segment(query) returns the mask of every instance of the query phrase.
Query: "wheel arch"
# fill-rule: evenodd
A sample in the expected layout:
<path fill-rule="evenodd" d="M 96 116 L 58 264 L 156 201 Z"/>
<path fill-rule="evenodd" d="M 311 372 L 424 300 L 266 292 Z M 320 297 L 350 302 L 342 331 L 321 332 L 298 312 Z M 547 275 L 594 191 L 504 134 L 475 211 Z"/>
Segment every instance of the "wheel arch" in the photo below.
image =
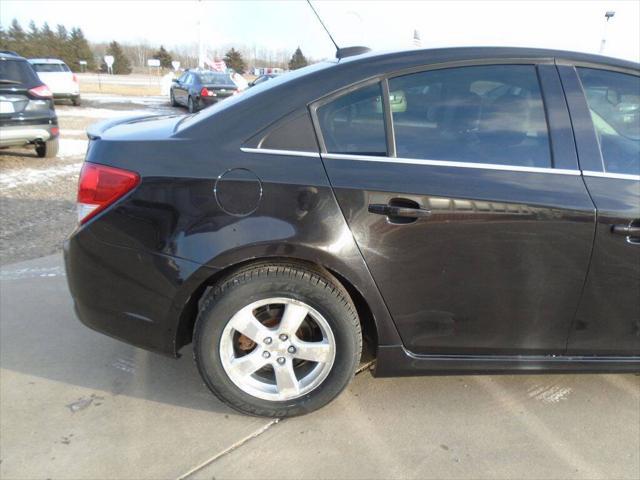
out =
<path fill-rule="evenodd" d="M 207 290 L 238 270 L 251 265 L 257 265 L 265 263 L 295 263 L 316 269 L 334 278 L 349 294 L 356 307 L 362 330 L 368 354 L 375 355 L 379 344 L 397 344 L 399 337 L 377 290 L 372 294 L 370 285 L 359 285 L 354 273 L 334 263 L 318 261 L 317 256 L 275 256 L 250 257 L 229 262 L 222 268 L 218 268 L 192 289 L 178 316 L 175 339 L 175 350 L 176 354 L 182 347 L 192 342 L 193 330 L 199 307 L 199 302 Z"/>

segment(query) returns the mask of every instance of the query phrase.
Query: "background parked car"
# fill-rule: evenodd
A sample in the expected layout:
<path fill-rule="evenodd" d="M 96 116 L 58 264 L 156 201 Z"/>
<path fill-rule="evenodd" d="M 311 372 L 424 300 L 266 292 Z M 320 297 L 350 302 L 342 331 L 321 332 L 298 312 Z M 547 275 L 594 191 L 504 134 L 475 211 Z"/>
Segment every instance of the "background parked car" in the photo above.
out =
<path fill-rule="evenodd" d="M 229 74 L 225 73 L 206 70 L 188 70 L 181 76 L 173 81 L 170 92 L 170 97 L 172 106 L 182 105 L 187 107 L 190 113 L 192 113 L 238 93 L 238 87 Z"/>
<path fill-rule="evenodd" d="M 72 101 L 73 105 L 79 106 L 80 102 L 80 91 L 78 78 L 62 60 L 57 59 L 35 58 L 36 59 L 28 59 L 41 80 L 47 85 L 52 92 L 55 99 L 67 99 Z"/>
<path fill-rule="evenodd" d="M 264 74 L 266 75 L 261 75 L 256 78 L 256 79 L 249 83 L 249 87 L 252 87 L 269 80 L 274 78 L 278 75 L 272 74 Z"/>
<path fill-rule="evenodd" d="M 39 77 L 26 59 L 13 52 L 5 51 L 0 51 L 0 147 L 19 146 L 30 144 L 35 145 L 37 156 L 42 157 L 55 157 L 58 151 L 58 139 L 59 131 L 57 117 L 55 111 L 52 93 Z"/>

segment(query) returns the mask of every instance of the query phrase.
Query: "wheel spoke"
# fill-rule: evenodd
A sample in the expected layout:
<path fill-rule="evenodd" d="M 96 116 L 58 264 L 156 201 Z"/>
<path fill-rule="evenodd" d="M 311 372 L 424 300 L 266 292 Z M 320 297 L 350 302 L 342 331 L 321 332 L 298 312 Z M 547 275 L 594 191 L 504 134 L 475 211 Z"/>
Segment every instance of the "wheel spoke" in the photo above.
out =
<path fill-rule="evenodd" d="M 280 333 L 286 333 L 288 336 L 293 337 L 308 314 L 308 309 L 304 306 L 291 303 L 285 305 L 285 307 L 283 315 L 278 329 Z"/>
<path fill-rule="evenodd" d="M 294 355 L 295 358 L 321 363 L 325 363 L 329 361 L 331 356 L 332 350 L 331 346 L 326 341 L 318 342 L 306 342 L 298 340 L 295 345 L 297 351 Z"/>
<path fill-rule="evenodd" d="M 243 309 L 232 318 L 230 322 L 232 328 L 241 333 L 255 342 L 260 343 L 267 337 L 271 336 L 273 333 L 257 320 L 250 309 Z"/>
<path fill-rule="evenodd" d="M 267 364 L 267 360 L 263 358 L 261 352 L 256 349 L 255 351 L 249 354 L 232 360 L 230 366 L 230 373 L 239 377 L 245 377 L 252 374 Z"/>
<path fill-rule="evenodd" d="M 280 396 L 285 397 L 299 394 L 299 384 L 293 368 L 293 363 L 290 361 L 283 365 L 275 365 L 274 368 L 278 393 Z"/>

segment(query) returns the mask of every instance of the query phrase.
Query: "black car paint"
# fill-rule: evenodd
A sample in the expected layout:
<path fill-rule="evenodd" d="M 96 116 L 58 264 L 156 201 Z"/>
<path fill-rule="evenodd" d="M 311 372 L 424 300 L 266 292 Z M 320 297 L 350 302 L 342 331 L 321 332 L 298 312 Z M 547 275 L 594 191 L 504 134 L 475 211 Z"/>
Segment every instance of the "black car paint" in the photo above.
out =
<path fill-rule="evenodd" d="M 589 264 L 597 220 L 605 233 L 610 222 L 597 216 L 582 176 L 436 167 L 424 171 L 390 161 L 364 162 L 318 156 L 322 146 L 307 138 L 306 145 L 283 149 L 305 151 L 304 155 L 278 150 L 258 151 L 271 131 L 284 124 L 311 125 L 310 111 L 301 109 L 344 88 L 391 74 L 442 64 L 513 62 L 536 63 L 542 80 L 556 168 L 575 170 L 588 134 L 577 126 L 590 123 L 571 108 L 572 90 L 561 72 L 573 63 L 587 63 L 606 68 L 637 69 L 637 65 L 596 56 L 544 50 L 489 48 L 461 48 L 362 56 L 309 68 L 302 74 L 265 82 L 242 96 L 190 117 L 143 119 L 94 129 L 86 160 L 140 172 L 142 184 L 109 209 L 75 231 L 65 246 L 69 283 L 81 321 L 91 327 L 145 348 L 174 356 L 188 340 L 199 297 L 210 284 L 233 267 L 259 259 L 297 259 L 325 267 L 348 285 L 364 318 L 370 313 L 376 328 L 378 350 L 377 375 L 456 371 L 567 370 L 639 370 L 638 331 L 621 328 L 617 340 L 602 341 L 604 318 L 575 322 L 573 312 L 579 307 L 589 310 L 587 294 L 607 295 Z M 499 202 L 511 213 L 462 214 L 450 208 L 410 225 L 392 225 L 365 211 L 366 203 L 382 203 L 399 195 L 423 203 L 435 198 Z M 214 193 L 221 175 L 237 168 L 249 170 L 259 178 L 262 199 L 254 212 L 229 216 Z M 425 299 L 438 300 L 438 295 L 459 298 L 465 317 L 435 314 L 425 307 Z M 237 202 L 254 202 L 255 182 L 232 176 L 226 181 Z M 613 208 L 638 218 L 632 186 L 617 193 Z M 617 259 L 637 256 L 638 246 L 627 243 Z M 502 271 L 492 263 L 500 252 L 508 257 Z M 417 245 L 409 231 L 415 231 L 428 241 Z M 472 300 L 485 307 L 476 320 Z M 449 244 L 433 235 L 436 231 L 454 240 Z M 507 269 L 524 258 L 524 264 L 511 273 Z M 445 285 L 438 281 L 443 267 L 447 269 Z M 625 348 L 617 350 L 614 341 L 622 341 Z M 567 93 L 571 120 L 563 97 Z M 519 238 L 524 244 L 504 243 Z"/>
<path fill-rule="evenodd" d="M 195 111 L 196 111 L 216 103 L 233 95 L 239 88 L 234 84 L 229 76 L 229 84 L 212 84 L 203 81 L 199 71 L 194 70 L 192 71 L 186 71 L 193 77 L 187 82 L 181 82 L 182 76 L 178 79 L 174 79 L 170 88 L 170 94 L 177 104 L 188 107 L 190 98 L 194 103 Z M 216 96 L 202 96 L 201 92 L 204 87 L 213 92 Z"/>

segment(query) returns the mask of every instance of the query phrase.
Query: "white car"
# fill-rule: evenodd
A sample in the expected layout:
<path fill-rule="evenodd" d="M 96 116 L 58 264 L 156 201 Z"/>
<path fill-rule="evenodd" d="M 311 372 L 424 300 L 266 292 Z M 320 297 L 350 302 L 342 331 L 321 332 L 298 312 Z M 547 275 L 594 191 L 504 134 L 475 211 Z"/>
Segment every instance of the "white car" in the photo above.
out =
<path fill-rule="evenodd" d="M 80 91 L 78 78 L 62 60 L 56 59 L 51 59 L 37 58 L 35 59 L 29 59 L 29 61 L 41 80 L 47 85 L 52 92 L 55 99 L 70 99 L 75 106 L 80 105 Z"/>

